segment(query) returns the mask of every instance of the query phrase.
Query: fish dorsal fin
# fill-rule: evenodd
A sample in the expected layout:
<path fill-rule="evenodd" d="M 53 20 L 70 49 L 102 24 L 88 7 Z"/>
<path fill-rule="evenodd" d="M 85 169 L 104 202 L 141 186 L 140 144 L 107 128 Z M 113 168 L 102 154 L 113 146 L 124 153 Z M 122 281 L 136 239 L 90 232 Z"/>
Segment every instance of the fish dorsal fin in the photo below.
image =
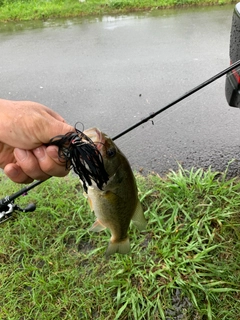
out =
<path fill-rule="evenodd" d="M 147 224 L 147 222 L 144 215 L 143 211 L 142 206 L 139 200 L 138 200 L 136 208 L 133 216 L 132 219 L 133 224 L 137 227 L 140 231 L 145 229 Z"/>

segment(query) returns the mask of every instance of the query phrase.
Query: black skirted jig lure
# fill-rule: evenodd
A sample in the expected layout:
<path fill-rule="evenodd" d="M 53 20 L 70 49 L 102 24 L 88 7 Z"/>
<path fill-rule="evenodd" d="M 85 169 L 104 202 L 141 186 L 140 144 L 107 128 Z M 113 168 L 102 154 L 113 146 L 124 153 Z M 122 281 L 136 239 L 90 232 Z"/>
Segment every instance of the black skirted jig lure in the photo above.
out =
<path fill-rule="evenodd" d="M 69 132 L 64 135 L 59 135 L 51 139 L 48 145 L 54 145 L 58 146 L 59 150 L 59 158 L 66 161 L 66 170 L 73 169 L 83 183 L 83 187 L 86 193 L 87 191 L 88 185 L 92 185 L 92 179 L 97 184 L 98 188 L 102 190 L 104 184 L 107 183 L 109 177 L 104 167 L 103 160 L 101 155 L 93 141 L 81 131 L 75 128 L 75 132 Z"/>

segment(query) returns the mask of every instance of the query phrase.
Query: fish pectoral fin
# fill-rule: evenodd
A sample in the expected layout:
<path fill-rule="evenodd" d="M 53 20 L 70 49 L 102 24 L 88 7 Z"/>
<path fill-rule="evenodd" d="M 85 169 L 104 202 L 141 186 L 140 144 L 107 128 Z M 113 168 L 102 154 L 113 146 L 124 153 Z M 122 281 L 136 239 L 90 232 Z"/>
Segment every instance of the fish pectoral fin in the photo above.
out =
<path fill-rule="evenodd" d="M 92 212 L 93 210 L 94 212 L 93 205 L 92 201 L 90 197 L 87 197 L 88 203 Z"/>
<path fill-rule="evenodd" d="M 133 223 L 140 231 L 145 229 L 147 224 L 147 222 L 144 215 L 141 203 L 138 201 L 133 217 L 132 216 L 132 221 Z"/>
<path fill-rule="evenodd" d="M 118 195 L 113 192 L 109 190 L 106 190 L 108 191 L 102 193 L 102 195 L 108 202 L 109 203 L 113 205 L 117 204 L 115 203 L 122 200 L 121 199 Z"/>
<path fill-rule="evenodd" d="M 92 201 L 88 194 L 85 192 L 83 192 L 83 195 L 87 200 L 90 207 L 91 211 L 93 211 L 93 206 Z"/>
<path fill-rule="evenodd" d="M 89 231 L 98 232 L 102 231 L 103 230 L 107 228 L 102 224 L 101 223 L 99 220 L 96 220 L 93 224 L 91 228 L 90 227 Z"/>
<path fill-rule="evenodd" d="M 130 242 L 128 236 L 125 240 L 117 242 L 111 242 L 110 240 L 106 253 L 106 258 L 109 258 L 109 256 L 115 253 L 125 254 L 129 253 L 131 248 L 130 247 Z"/>

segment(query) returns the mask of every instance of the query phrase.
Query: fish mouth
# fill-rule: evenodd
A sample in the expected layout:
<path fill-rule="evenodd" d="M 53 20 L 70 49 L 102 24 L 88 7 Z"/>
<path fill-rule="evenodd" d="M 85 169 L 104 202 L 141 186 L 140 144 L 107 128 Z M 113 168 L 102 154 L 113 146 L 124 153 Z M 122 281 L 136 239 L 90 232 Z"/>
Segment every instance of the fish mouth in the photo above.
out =
<path fill-rule="evenodd" d="M 102 133 L 98 128 L 94 127 L 89 129 L 84 130 L 84 132 L 83 133 L 89 137 L 93 142 L 96 146 L 99 151 L 105 143 L 105 139 L 103 137 Z"/>

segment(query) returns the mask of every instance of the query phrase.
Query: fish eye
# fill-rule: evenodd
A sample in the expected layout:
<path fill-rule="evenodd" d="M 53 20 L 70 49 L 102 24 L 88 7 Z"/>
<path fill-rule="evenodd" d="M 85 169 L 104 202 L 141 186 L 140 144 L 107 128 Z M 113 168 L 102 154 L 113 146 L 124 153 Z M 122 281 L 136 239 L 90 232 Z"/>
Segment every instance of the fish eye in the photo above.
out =
<path fill-rule="evenodd" d="M 116 154 L 116 149 L 115 148 L 111 148 L 106 151 L 108 152 L 106 152 L 108 157 L 114 157 Z"/>

